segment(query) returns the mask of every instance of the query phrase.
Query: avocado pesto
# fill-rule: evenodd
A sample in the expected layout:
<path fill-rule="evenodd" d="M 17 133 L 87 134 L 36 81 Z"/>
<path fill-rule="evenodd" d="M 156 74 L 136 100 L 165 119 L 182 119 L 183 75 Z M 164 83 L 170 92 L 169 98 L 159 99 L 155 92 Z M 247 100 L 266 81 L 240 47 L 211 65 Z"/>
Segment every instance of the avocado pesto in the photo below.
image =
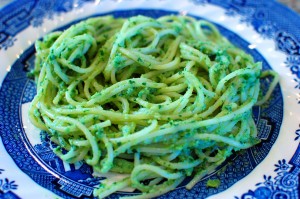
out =
<path fill-rule="evenodd" d="M 125 178 L 114 183 L 105 184 L 105 180 L 94 192 L 95 197 L 103 198 L 128 187 L 141 191 L 140 195 L 124 197 L 132 199 L 156 197 L 174 189 L 187 177 L 192 178 L 185 188 L 190 189 L 206 175 L 212 172 L 235 151 L 248 148 L 258 143 L 257 130 L 251 112 L 253 105 L 260 105 L 269 98 L 278 81 L 278 75 L 272 71 L 262 71 L 261 62 L 255 62 L 252 57 L 230 43 L 226 38 L 222 36 L 214 25 L 204 20 L 199 20 L 186 16 L 176 16 L 170 15 L 155 19 L 143 16 L 137 16 L 126 19 L 109 16 L 92 18 L 74 25 L 62 32 L 54 32 L 47 35 L 35 44 L 36 50 L 35 68 L 31 74 L 36 78 L 37 94 L 32 102 L 29 112 L 30 121 L 37 127 L 48 132 L 51 138 L 58 146 L 54 151 L 61 159 L 69 163 L 83 161 L 92 167 L 95 172 L 102 173 L 112 172 L 118 174 L 128 174 Z M 258 100 L 260 93 L 260 79 L 266 76 L 274 76 L 266 94 Z M 221 183 L 217 180 L 209 180 L 207 186 L 216 188 Z"/>

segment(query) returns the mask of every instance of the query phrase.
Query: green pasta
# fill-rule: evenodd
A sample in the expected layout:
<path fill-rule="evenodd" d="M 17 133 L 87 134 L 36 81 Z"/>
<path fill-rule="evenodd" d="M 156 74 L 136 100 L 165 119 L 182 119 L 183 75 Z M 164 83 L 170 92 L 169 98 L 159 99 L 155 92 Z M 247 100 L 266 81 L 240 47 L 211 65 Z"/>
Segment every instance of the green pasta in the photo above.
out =
<path fill-rule="evenodd" d="M 230 43 L 226 38 L 222 36 L 214 25 L 204 20 L 197 20 L 191 17 L 170 15 L 155 19 L 143 16 L 137 16 L 126 19 L 120 18 L 116 19 L 110 16 L 91 18 L 74 25 L 62 32 L 54 32 L 47 35 L 35 44 L 36 50 L 35 68 L 33 72 L 37 86 L 37 94 L 32 102 L 29 114 L 32 123 L 37 127 L 48 132 L 51 138 L 58 146 L 54 151 L 62 160 L 71 163 L 83 161 L 93 167 L 94 171 L 101 173 L 111 172 L 128 174 L 129 177 L 110 185 L 103 183 L 94 191 L 94 195 L 103 198 L 119 190 L 129 187 L 140 190 L 143 194 L 124 198 L 150 198 L 158 196 L 176 188 L 187 177 L 193 178 L 186 186 L 189 190 L 204 176 L 210 173 L 235 151 L 248 148 L 258 143 L 257 130 L 252 115 L 252 108 L 256 103 L 261 104 L 267 100 L 278 81 L 278 75 L 272 71 L 262 72 L 262 64 L 254 61 L 252 57 Z M 258 100 L 260 89 L 260 78 L 269 75 L 274 77 L 268 92 L 262 100 Z"/>

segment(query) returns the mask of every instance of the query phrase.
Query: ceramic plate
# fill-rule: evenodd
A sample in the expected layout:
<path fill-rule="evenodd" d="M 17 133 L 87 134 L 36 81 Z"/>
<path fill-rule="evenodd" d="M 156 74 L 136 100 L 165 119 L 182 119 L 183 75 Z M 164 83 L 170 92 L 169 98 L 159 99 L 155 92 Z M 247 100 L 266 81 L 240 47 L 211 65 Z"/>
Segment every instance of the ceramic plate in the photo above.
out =
<path fill-rule="evenodd" d="M 187 191 L 183 185 L 159 198 L 265 198 L 274 198 L 295 199 L 299 197 L 300 149 L 299 145 L 300 135 L 300 17 L 294 12 L 274 1 L 254 0 L 152 0 L 101 0 L 95 1 L 77 0 L 54 0 L 50 1 L 36 0 L 20 0 L 12 3 L 0 10 L 0 153 L 0 198 L 92 198 L 93 189 L 102 181 L 101 177 L 94 178 L 90 167 L 83 163 L 69 164 L 61 161 L 52 151 L 47 135 L 34 128 L 28 120 L 27 113 L 28 107 L 36 92 L 34 82 L 27 78 L 26 74 L 33 66 L 35 55 L 34 42 L 46 34 L 57 29 L 63 29 L 75 22 L 90 17 L 110 14 L 116 17 L 127 17 L 140 14 L 155 17 L 169 14 L 188 15 L 213 22 L 226 37 L 233 43 L 249 53 L 258 61 L 263 62 L 264 69 L 272 69 L 280 73 L 280 83 L 276 88 L 267 104 L 262 107 L 254 107 L 253 113 L 262 143 L 254 147 L 232 156 L 219 170 L 204 178 L 191 190 Z M 209 188 L 205 186 L 208 179 L 219 179 L 222 184 L 217 188 Z M 116 198 L 128 194 L 128 192 L 118 192 L 109 198 Z"/>

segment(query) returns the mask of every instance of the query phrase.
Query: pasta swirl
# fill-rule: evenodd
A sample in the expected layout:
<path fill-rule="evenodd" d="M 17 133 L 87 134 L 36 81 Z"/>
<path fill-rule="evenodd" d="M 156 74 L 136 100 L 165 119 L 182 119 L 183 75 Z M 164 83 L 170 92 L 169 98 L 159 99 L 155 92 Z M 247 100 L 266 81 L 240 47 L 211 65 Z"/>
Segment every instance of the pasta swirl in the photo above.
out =
<path fill-rule="evenodd" d="M 188 176 L 194 177 L 187 186 L 189 189 L 205 175 L 211 172 L 235 151 L 248 148 L 258 143 L 257 132 L 251 113 L 252 107 L 257 103 L 260 90 L 260 78 L 269 75 L 274 76 L 270 89 L 259 104 L 267 100 L 278 81 L 277 73 L 271 71 L 261 72 L 263 64 L 254 62 L 252 57 L 236 47 L 220 34 L 214 25 L 204 20 L 198 20 L 185 16 L 165 16 L 155 19 L 143 16 L 137 16 L 126 19 L 116 19 L 111 16 L 88 19 L 72 26 L 63 32 L 53 32 L 36 43 L 36 55 L 35 68 L 33 72 L 37 86 L 37 94 L 32 102 L 29 114 L 32 123 L 39 128 L 48 132 L 51 138 L 58 146 L 54 151 L 61 159 L 70 163 L 85 161 L 97 172 L 104 173 L 108 172 L 125 173 L 130 176 L 109 186 L 103 183 L 94 192 L 95 196 L 103 198 L 123 188 L 130 187 L 140 190 L 143 194 L 126 198 L 151 198 L 165 193 L 175 188 Z"/>

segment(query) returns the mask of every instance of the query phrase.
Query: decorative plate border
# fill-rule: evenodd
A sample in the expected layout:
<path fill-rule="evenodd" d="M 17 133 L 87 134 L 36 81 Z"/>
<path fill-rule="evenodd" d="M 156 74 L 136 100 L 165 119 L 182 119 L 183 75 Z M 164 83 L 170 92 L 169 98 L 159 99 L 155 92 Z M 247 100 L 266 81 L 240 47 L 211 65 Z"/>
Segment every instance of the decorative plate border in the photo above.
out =
<path fill-rule="evenodd" d="M 299 28 L 294 26 L 294 24 L 299 24 L 299 17 L 287 8 L 273 1 L 255 0 L 229 0 L 225 1 L 219 0 L 189 0 L 196 4 L 205 4 L 210 3 L 225 8 L 228 16 L 233 16 L 237 15 L 242 16 L 242 22 L 252 27 L 261 35 L 274 40 L 278 49 L 286 54 L 286 65 L 290 70 L 293 75 L 293 79 L 295 82 L 295 89 L 297 89 L 299 94 L 295 100 L 297 104 L 300 104 L 300 41 L 299 43 L 300 32 Z M 0 11 L 0 16 L 11 16 L 0 19 L 0 50 L 6 50 L 14 45 L 15 37 L 17 34 L 29 26 L 36 27 L 42 25 L 43 19 L 50 18 L 54 15 L 58 15 L 64 12 L 68 12 L 77 7 L 81 6 L 90 0 L 84 0 L 77 1 L 69 0 L 68 1 L 58 0 L 52 1 L 54 4 L 44 4 L 39 0 L 33 0 L 29 1 L 21 0 L 9 5 Z M 249 189 L 249 192 L 242 195 L 241 198 L 246 198 L 249 196 L 261 198 L 266 194 L 273 197 L 282 196 L 286 196 L 289 198 L 298 198 L 300 165 L 300 150 L 299 139 L 300 129 L 297 129 L 295 133 L 296 135 L 295 142 L 298 142 L 298 147 L 291 160 L 280 160 L 275 164 L 277 175 L 273 178 L 268 176 L 264 176 L 265 183 L 257 183 L 258 188 L 253 191 Z M 48 9 L 49 14 L 42 11 L 35 13 L 37 5 Z M 277 13 L 285 13 L 285 21 L 283 16 Z M 19 8 L 11 13 L 12 8 Z M 287 195 L 282 193 L 288 193 Z"/>

